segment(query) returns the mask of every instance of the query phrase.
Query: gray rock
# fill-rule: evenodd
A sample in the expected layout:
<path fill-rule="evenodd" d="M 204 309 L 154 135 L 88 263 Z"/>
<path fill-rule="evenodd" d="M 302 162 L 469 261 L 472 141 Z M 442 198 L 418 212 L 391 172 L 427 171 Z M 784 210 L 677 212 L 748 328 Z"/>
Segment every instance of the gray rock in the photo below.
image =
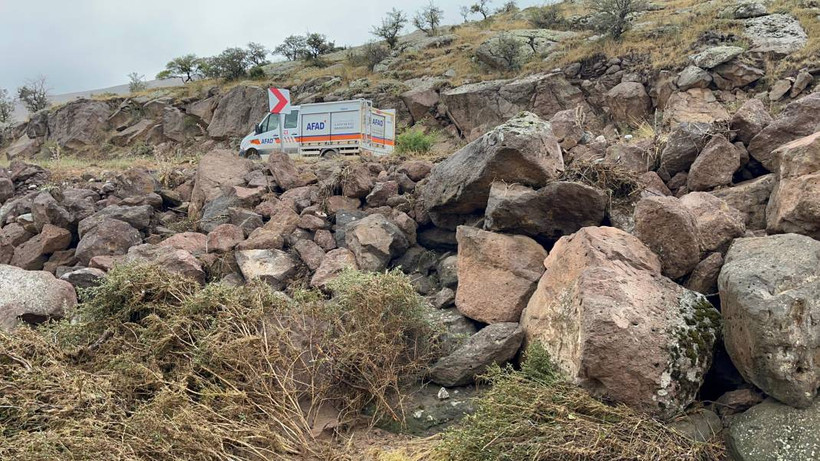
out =
<path fill-rule="evenodd" d="M 745 20 L 745 34 L 753 44 L 749 51 L 759 53 L 773 53 L 783 55 L 787 55 L 799 50 L 804 47 L 808 40 L 806 33 L 797 19 L 787 14 L 774 14 Z"/>
<path fill-rule="evenodd" d="M 77 268 L 79 269 L 72 270 L 60 276 L 60 280 L 68 282 L 76 288 L 90 288 L 98 285 L 106 275 L 104 271 L 94 268 Z"/>
<path fill-rule="evenodd" d="M 760 99 L 751 98 L 735 113 L 730 122 L 730 129 L 736 133 L 737 140 L 747 145 L 750 143 L 753 138 L 771 123 L 773 119 Z"/>
<path fill-rule="evenodd" d="M 67 149 L 79 149 L 99 143 L 108 127 L 107 121 L 112 112 L 112 108 L 106 102 L 86 99 L 80 99 L 68 103 L 50 114 L 48 121 L 49 133 L 48 139 Z"/>
<path fill-rule="evenodd" d="M 268 106 L 268 98 L 266 89 L 258 87 L 240 85 L 233 88 L 220 98 L 207 129 L 209 136 L 216 139 L 225 139 L 231 137 L 242 137 L 251 132 L 255 124 L 261 121 L 267 112 Z"/>
<path fill-rule="evenodd" d="M 710 193 L 726 201 L 729 206 L 736 209 L 742 213 L 746 227 L 750 230 L 758 230 L 765 229 L 767 224 L 766 210 L 771 194 L 776 182 L 776 178 L 774 174 L 768 174 L 755 179 L 743 182 L 728 188 L 718 189 Z"/>
<path fill-rule="evenodd" d="M 721 18 L 730 19 L 745 19 L 763 16 L 767 15 L 767 8 L 763 3 L 752 1 L 741 1 L 736 4 L 725 8 L 720 14 Z"/>
<path fill-rule="evenodd" d="M 154 209 L 150 205 L 136 206 L 127 206 L 111 205 L 84 219 L 79 223 L 78 230 L 80 238 L 84 236 L 95 227 L 105 220 L 112 219 L 118 220 L 127 223 L 138 230 L 144 230 L 149 227 Z"/>
<path fill-rule="evenodd" d="M 491 187 L 490 194 L 485 215 L 485 229 L 493 231 L 516 233 L 555 239 L 571 234 L 583 227 L 600 225 L 604 219 L 609 197 L 599 189 L 579 183 L 565 182 L 553 182 L 538 190 L 519 185 L 494 182 Z"/>
<path fill-rule="evenodd" d="M 719 279 L 719 287 L 724 323 L 725 346 L 733 362 L 743 377 L 771 396 L 791 406 L 806 408 L 812 403 L 820 386 L 820 370 L 815 363 L 815 352 L 820 346 L 820 337 L 812 320 L 820 317 L 820 242 L 794 233 L 756 238 L 746 238 L 735 240 L 727 255 Z"/>
<path fill-rule="evenodd" d="M 691 88 L 708 88 L 710 83 L 712 82 L 712 77 L 708 72 L 701 68 L 693 65 L 688 65 L 678 76 L 676 83 L 681 91 L 685 91 Z"/>
<path fill-rule="evenodd" d="M 361 270 L 378 272 L 384 270 L 390 261 L 404 253 L 410 246 L 408 239 L 397 225 L 380 214 L 374 214 L 348 224 L 345 231 L 345 245 L 354 253 L 358 265 Z"/>
<path fill-rule="evenodd" d="M 791 90 L 792 84 L 791 80 L 785 79 L 780 79 L 773 84 L 768 94 L 769 101 L 775 102 L 781 100 Z"/>
<path fill-rule="evenodd" d="M 713 439 L 722 431 L 723 427 L 722 423 L 718 415 L 711 411 L 706 409 L 698 409 L 679 418 L 668 425 L 670 427 L 697 442 L 707 442 Z"/>
<path fill-rule="evenodd" d="M 530 111 L 547 120 L 561 110 L 574 109 L 579 106 L 585 111 L 591 110 L 581 90 L 569 83 L 559 72 L 555 74 L 538 74 L 517 79 L 488 81 L 464 85 L 441 92 L 441 100 L 447 108 L 447 113 L 458 129 L 469 140 L 474 140 L 487 131 L 501 124 L 522 111 Z"/>
<path fill-rule="evenodd" d="M 660 164 L 658 171 L 660 176 L 667 180 L 681 172 L 688 172 L 692 164 L 711 136 L 713 129 L 711 124 L 705 123 L 680 123 L 673 127 L 669 135 L 666 145 L 661 153 Z"/>
<path fill-rule="evenodd" d="M 531 113 L 523 113 L 477 139 L 434 167 L 422 192 L 422 200 L 436 226 L 452 229 L 468 221 L 469 215 L 483 212 L 489 196 L 492 181 L 506 181 L 534 187 L 542 187 L 557 177 L 563 169 L 563 159 L 561 149 L 548 123 Z"/>
<path fill-rule="evenodd" d="M 292 257 L 283 251 L 274 249 L 272 250 L 244 250 L 235 252 L 235 258 L 244 278 L 248 281 L 258 279 L 262 280 L 276 290 L 280 290 L 284 289 L 290 279 L 296 272 L 296 264 Z"/>
<path fill-rule="evenodd" d="M 106 218 L 100 222 L 86 233 L 79 242 L 76 249 L 76 255 L 81 265 L 87 266 L 92 257 L 99 256 L 113 256 L 126 254 L 129 248 L 141 243 L 141 237 L 138 231 L 126 222 L 111 218 Z"/>
<path fill-rule="evenodd" d="M 711 69 L 719 65 L 730 61 L 744 52 L 743 48 L 735 46 L 729 46 L 723 45 L 721 46 L 711 47 L 690 57 L 690 60 L 694 65 L 703 69 Z"/>
<path fill-rule="evenodd" d="M 61 319 L 67 310 L 73 308 L 77 303 L 76 292 L 70 283 L 56 279 L 52 274 L 42 271 L 28 271 L 12 266 L 0 265 L 0 330 L 9 331 L 16 327 L 21 321 L 32 324 L 37 324 L 52 319 Z"/>
<path fill-rule="evenodd" d="M 727 435 L 727 445 L 730 456 L 736 461 L 804 461 L 816 459 L 820 453 L 820 437 L 817 430 L 820 425 L 820 399 L 807 409 L 795 409 L 779 403 L 771 398 L 733 419 Z"/>
<path fill-rule="evenodd" d="M 518 323 L 500 323 L 487 326 L 474 335 L 462 346 L 450 355 L 439 360 L 430 370 L 430 378 L 438 384 L 448 387 L 470 384 L 492 364 L 504 364 L 513 358 L 521 346 L 525 334 Z"/>
<path fill-rule="evenodd" d="M 780 162 L 773 153 L 778 147 L 795 140 L 812 134 L 820 130 L 820 92 L 816 92 L 798 99 L 786 106 L 776 119 L 754 137 L 748 146 L 749 154 L 771 172 L 776 172 Z"/>

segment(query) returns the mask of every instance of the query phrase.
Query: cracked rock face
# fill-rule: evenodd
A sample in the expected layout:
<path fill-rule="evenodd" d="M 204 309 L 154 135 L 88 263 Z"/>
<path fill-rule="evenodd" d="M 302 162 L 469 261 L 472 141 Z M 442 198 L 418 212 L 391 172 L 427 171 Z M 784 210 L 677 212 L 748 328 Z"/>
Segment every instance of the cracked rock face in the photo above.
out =
<path fill-rule="evenodd" d="M 811 405 L 820 387 L 820 368 L 817 363 L 820 346 L 820 330 L 817 325 L 820 320 L 820 242 L 802 235 L 787 234 L 755 238 L 736 239 L 728 253 L 719 278 L 719 289 L 724 320 L 724 339 L 727 351 L 743 377 L 771 396 L 791 406 L 805 408 Z"/>

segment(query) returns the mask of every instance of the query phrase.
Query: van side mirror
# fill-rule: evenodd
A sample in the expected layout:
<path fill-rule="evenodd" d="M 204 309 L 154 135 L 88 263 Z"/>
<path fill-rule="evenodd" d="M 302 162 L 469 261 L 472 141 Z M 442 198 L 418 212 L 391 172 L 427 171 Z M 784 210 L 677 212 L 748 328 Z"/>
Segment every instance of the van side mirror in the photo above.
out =
<path fill-rule="evenodd" d="M 257 135 L 262 133 L 262 131 L 261 124 L 255 124 L 254 129 L 255 134 Z"/>

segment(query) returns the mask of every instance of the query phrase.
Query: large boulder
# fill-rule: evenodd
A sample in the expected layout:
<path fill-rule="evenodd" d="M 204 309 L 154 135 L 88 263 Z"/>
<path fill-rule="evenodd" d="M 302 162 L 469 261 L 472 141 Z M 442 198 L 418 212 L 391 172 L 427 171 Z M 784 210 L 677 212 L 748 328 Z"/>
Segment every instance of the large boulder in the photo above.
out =
<path fill-rule="evenodd" d="M 807 409 L 796 409 L 780 403 L 773 399 L 768 399 L 731 420 L 726 439 L 728 451 L 732 459 L 738 461 L 802 461 L 816 459 L 820 450 L 820 435 L 817 430 L 820 425 L 820 399 Z"/>
<path fill-rule="evenodd" d="M 524 332 L 517 322 L 491 324 L 470 337 L 464 344 L 449 355 L 442 358 L 436 362 L 430 370 L 430 377 L 433 382 L 446 387 L 464 386 L 474 382 L 476 377 L 486 372 L 489 366 L 494 364 L 502 365 L 510 361 L 517 353 L 524 338 Z"/>
<path fill-rule="evenodd" d="M 736 133 L 738 141 L 742 142 L 748 146 L 753 138 L 771 123 L 773 119 L 760 99 L 752 98 L 745 102 L 737 112 L 733 116 L 730 122 L 730 129 Z"/>
<path fill-rule="evenodd" d="M 711 194 L 703 192 L 692 192 L 682 197 L 679 202 L 690 211 L 695 220 L 701 252 L 705 254 L 716 251 L 725 252 L 733 240 L 744 235 L 746 230 L 742 213 L 728 205 L 725 201 Z"/>
<path fill-rule="evenodd" d="M 200 262 L 188 251 L 181 249 L 176 249 L 163 246 L 147 244 L 133 246 L 129 249 L 124 259 L 124 263 L 148 263 L 157 265 L 168 272 L 182 275 L 196 281 L 201 284 L 205 284 L 206 275 Z"/>
<path fill-rule="evenodd" d="M 492 231 L 518 233 L 551 239 L 556 239 L 575 232 L 583 227 L 600 225 L 604 220 L 609 198 L 607 194 L 594 187 L 578 183 L 555 181 L 538 190 L 516 184 L 497 182 L 492 184 L 485 214 L 485 229 Z"/>
<path fill-rule="evenodd" d="M 752 139 L 748 147 L 749 154 L 771 172 L 777 172 L 778 158 L 774 152 L 779 147 L 792 141 L 812 134 L 820 130 L 820 92 L 816 92 L 802 98 L 787 105 L 774 121 L 769 124 Z"/>
<path fill-rule="evenodd" d="M 799 233 L 820 239 L 820 131 L 812 135 L 792 142 L 778 149 L 779 166 L 778 179 L 771 196 L 766 211 L 768 233 Z"/>
<path fill-rule="evenodd" d="M 705 69 L 711 69 L 732 60 L 743 53 L 744 49 L 742 47 L 722 45 L 708 48 L 690 57 L 690 61 L 696 66 Z"/>
<path fill-rule="evenodd" d="M 41 323 L 50 319 L 61 319 L 67 310 L 74 307 L 77 303 L 76 292 L 70 283 L 56 279 L 51 273 L 40 271 L 28 271 L 12 266 L 0 265 L 0 329 L 8 331 L 16 327 L 21 321 L 32 324 Z"/>
<path fill-rule="evenodd" d="M 455 302 L 458 309 L 465 316 L 484 323 L 514 322 L 518 320 L 544 270 L 543 262 L 548 253 L 536 241 L 524 236 L 513 236 L 494 233 L 466 226 L 460 226 L 457 231 L 458 249 L 458 285 Z"/>
<path fill-rule="evenodd" d="M 353 270 L 358 269 L 355 255 L 349 250 L 345 248 L 337 248 L 326 253 L 324 258 L 319 265 L 310 281 L 310 285 L 315 288 L 325 288 L 329 282 L 336 278 L 345 270 Z"/>
<path fill-rule="evenodd" d="M 638 125 L 646 119 L 649 114 L 652 105 L 651 100 L 643 85 L 638 82 L 622 82 L 611 89 L 606 95 L 607 104 L 611 111 L 611 115 L 615 122 L 627 125 Z"/>
<path fill-rule="evenodd" d="M 562 151 L 548 123 L 531 113 L 523 113 L 466 146 L 434 167 L 422 192 L 422 200 L 433 222 L 438 226 L 452 229 L 465 222 L 470 214 L 480 214 L 486 207 L 492 181 L 506 181 L 533 187 L 542 187 L 557 177 L 563 169 Z"/>
<path fill-rule="evenodd" d="M 820 242 L 795 233 L 755 238 L 745 238 L 736 240 L 727 254 L 719 279 L 719 288 L 724 324 L 724 342 L 731 359 L 743 377 L 771 396 L 789 405 L 800 408 L 807 408 L 815 398 L 820 387 L 820 368 L 816 364 L 820 341 L 814 319 L 820 318 Z"/>
<path fill-rule="evenodd" d="M 221 97 L 215 109 L 207 130 L 210 137 L 217 139 L 225 139 L 233 137 L 243 137 L 252 131 L 255 124 L 260 122 L 268 111 L 268 96 L 266 90 L 259 87 L 239 85 L 229 91 Z"/>
<path fill-rule="evenodd" d="M 666 197 L 652 196 L 641 199 L 638 203 L 635 210 L 635 235 L 654 252 L 658 255 L 662 264 L 664 275 L 674 279 L 679 278 L 691 272 L 700 260 L 700 238 L 695 218 L 691 211 L 682 204 L 680 200 L 674 197 Z"/>
<path fill-rule="evenodd" d="M 666 104 L 663 119 L 664 123 L 672 126 L 678 123 L 707 123 L 712 124 L 716 122 L 724 122 L 730 120 L 730 115 L 709 89 L 697 88 L 693 88 L 686 91 L 680 91 L 672 94 Z"/>
<path fill-rule="evenodd" d="M 268 162 L 268 168 L 272 175 L 275 183 L 281 189 L 286 191 L 292 189 L 306 185 L 300 176 L 299 172 L 288 154 L 280 152 L 274 152 L 269 155 Z"/>
<path fill-rule="evenodd" d="M 589 227 L 558 241 L 545 261 L 546 271 L 521 318 L 528 343 L 540 342 L 560 368 L 575 382 L 597 396 L 666 418 L 677 414 L 693 401 L 712 362 L 713 348 L 720 326 L 720 315 L 703 296 L 685 289 L 661 275 L 661 262 L 654 253 L 633 236 L 615 228 Z"/>
<path fill-rule="evenodd" d="M 198 218 L 201 210 L 205 204 L 223 195 L 222 188 L 226 186 L 241 186 L 245 184 L 245 177 L 251 170 L 252 163 L 248 160 L 240 158 L 233 151 L 217 149 L 210 152 L 201 158 L 195 177 L 189 212 L 192 217 Z"/>
<path fill-rule="evenodd" d="M 744 87 L 761 79 L 765 74 L 764 70 L 753 66 L 739 60 L 735 60 L 719 65 L 713 69 L 713 76 L 716 86 L 720 89 L 728 91 Z"/>
<path fill-rule="evenodd" d="M 660 157 L 659 174 L 663 177 L 670 178 L 681 172 L 688 172 L 698 155 L 710 138 L 713 131 L 712 125 L 708 123 L 681 123 L 672 127 L 665 146 Z"/>
<path fill-rule="evenodd" d="M 139 231 L 126 222 L 111 218 L 106 218 L 86 233 L 79 242 L 76 249 L 76 256 L 81 265 L 87 266 L 92 258 L 96 256 L 112 256 L 125 255 L 130 247 L 140 244 L 142 240 Z"/>
<path fill-rule="evenodd" d="M 68 149 L 79 149 L 98 144 L 102 141 L 108 127 L 106 122 L 113 111 L 107 102 L 93 100 L 81 99 L 68 103 L 50 114 L 48 121 L 49 133 L 49 139 L 54 141 L 59 145 Z"/>
<path fill-rule="evenodd" d="M 355 256 L 359 269 L 376 272 L 383 271 L 391 260 L 401 255 L 411 246 L 407 237 L 395 223 L 380 214 L 373 214 L 359 220 L 353 221 L 345 229 L 345 241 L 347 248 L 351 250 Z"/>
<path fill-rule="evenodd" d="M 518 79 L 489 81 L 464 85 L 442 92 L 441 98 L 447 109 L 447 113 L 462 134 L 469 140 L 474 140 L 490 129 L 501 124 L 522 111 L 529 111 L 548 119 L 561 110 L 573 109 L 579 106 L 585 109 L 590 109 L 581 90 L 571 84 L 560 74 L 538 74 Z"/>
<path fill-rule="evenodd" d="M 78 227 L 78 235 L 81 238 L 91 230 L 102 222 L 108 219 L 115 219 L 129 224 L 137 230 L 144 230 L 149 227 L 153 213 L 153 209 L 150 205 L 130 206 L 111 205 L 95 213 L 79 222 Z"/>
<path fill-rule="evenodd" d="M 266 283 L 276 290 L 282 290 L 287 286 L 287 282 L 296 274 L 297 268 L 296 263 L 290 255 L 284 251 L 275 249 L 267 250 L 243 250 L 235 252 L 235 258 L 241 272 L 246 281 L 256 280 L 260 280 Z"/>
<path fill-rule="evenodd" d="M 417 123 L 430 113 L 440 100 L 439 89 L 446 82 L 438 78 L 431 78 L 429 79 L 417 79 L 412 81 L 411 88 L 400 95 L 400 97 L 409 111 L 413 121 Z"/>
<path fill-rule="evenodd" d="M 773 189 L 777 181 L 775 174 L 769 174 L 751 180 L 740 183 L 732 187 L 717 190 L 710 192 L 715 196 L 722 199 L 731 207 L 738 210 L 743 216 L 744 222 L 748 230 L 760 230 L 766 228 L 766 209 Z"/>
<path fill-rule="evenodd" d="M 46 224 L 38 235 L 15 248 L 11 264 L 18 267 L 29 270 L 42 270 L 49 255 L 67 249 L 71 243 L 72 239 L 72 234 L 67 230 L 48 224 Z"/>
<path fill-rule="evenodd" d="M 768 53 L 775 55 L 787 55 L 799 50 L 807 44 L 808 37 L 797 18 L 787 14 L 772 14 L 764 16 L 756 17 L 745 20 L 745 35 L 751 42 L 750 52 L 763 54 Z"/>
<path fill-rule="evenodd" d="M 710 140 L 692 164 L 687 179 L 687 185 L 690 190 L 698 191 L 709 190 L 719 186 L 731 184 L 733 175 L 741 167 L 741 151 L 722 135 L 715 135 Z"/>

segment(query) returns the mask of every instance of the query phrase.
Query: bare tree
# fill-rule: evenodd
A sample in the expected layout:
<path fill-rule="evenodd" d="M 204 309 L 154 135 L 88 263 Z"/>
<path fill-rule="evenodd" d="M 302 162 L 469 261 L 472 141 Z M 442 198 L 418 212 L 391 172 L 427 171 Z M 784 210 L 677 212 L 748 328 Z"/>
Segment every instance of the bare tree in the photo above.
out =
<path fill-rule="evenodd" d="M 49 90 L 45 76 L 40 76 L 35 79 L 28 80 L 24 86 L 17 88 L 17 94 L 18 98 L 29 111 L 33 113 L 46 108 L 49 106 Z"/>
<path fill-rule="evenodd" d="M 487 19 L 487 17 L 491 14 L 490 7 L 491 0 L 480 0 L 476 3 L 470 7 L 473 13 L 477 13 L 482 15 L 483 19 Z"/>
<path fill-rule="evenodd" d="M 441 23 L 443 15 L 443 10 L 438 7 L 430 0 L 430 3 L 417 12 L 413 19 L 413 23 L 415 27 L 431 36 L 436 34 Z"/>
<path fill-rule="evenodd" d="M 509 0 L 503 4 L 496 12 L 498 14 L 509 14 L 518 11 L 518 7 L 515 0 Z"/>
<path fill-rule="evenodd" d="M 147 84 L 145 81 L 145 76 L 141 75 L 136 72 L 132 72 L 128 74 L 129 80 L 129 91 L 132 93 L 136 93 L 147 89 Z"/>
<path fill-rule="evenodd" d="M 382 19 L 381 25 L 374 27 L 371 33 L 376 36 L 384 39 L 390 49 L 396 48 L 398 41 L 398 36 L 404 28 L 407 22 L 407 16 L 401 11 L 394 8 Z"/>
<path fill-rule="evenodd" d="M 645 0 L 590 0 L 590 7 L 595 13 L 595 22 L 596 28 L 602 32 L 606 32 L 614 38 L 618 39 L 630 28 L 634 14 L 638 12 L 643 11 L 647 8 L 647 4 Z"/>
<path fill-rule="evenodd" d="M 7 123 L 12 121 L 12 116 L 14 108 L 14 101 L 9 95 L 8 90 L 0 88 L 0 123 Z"/>
<path fill-rule="evenodd" d="M 462 18 L 464 23 L 467 23 L 469 17 L 472 12 L 471 8 L 468 6 L 461 6 L 459 9 L 459 14 L 460 14 Z"/>

